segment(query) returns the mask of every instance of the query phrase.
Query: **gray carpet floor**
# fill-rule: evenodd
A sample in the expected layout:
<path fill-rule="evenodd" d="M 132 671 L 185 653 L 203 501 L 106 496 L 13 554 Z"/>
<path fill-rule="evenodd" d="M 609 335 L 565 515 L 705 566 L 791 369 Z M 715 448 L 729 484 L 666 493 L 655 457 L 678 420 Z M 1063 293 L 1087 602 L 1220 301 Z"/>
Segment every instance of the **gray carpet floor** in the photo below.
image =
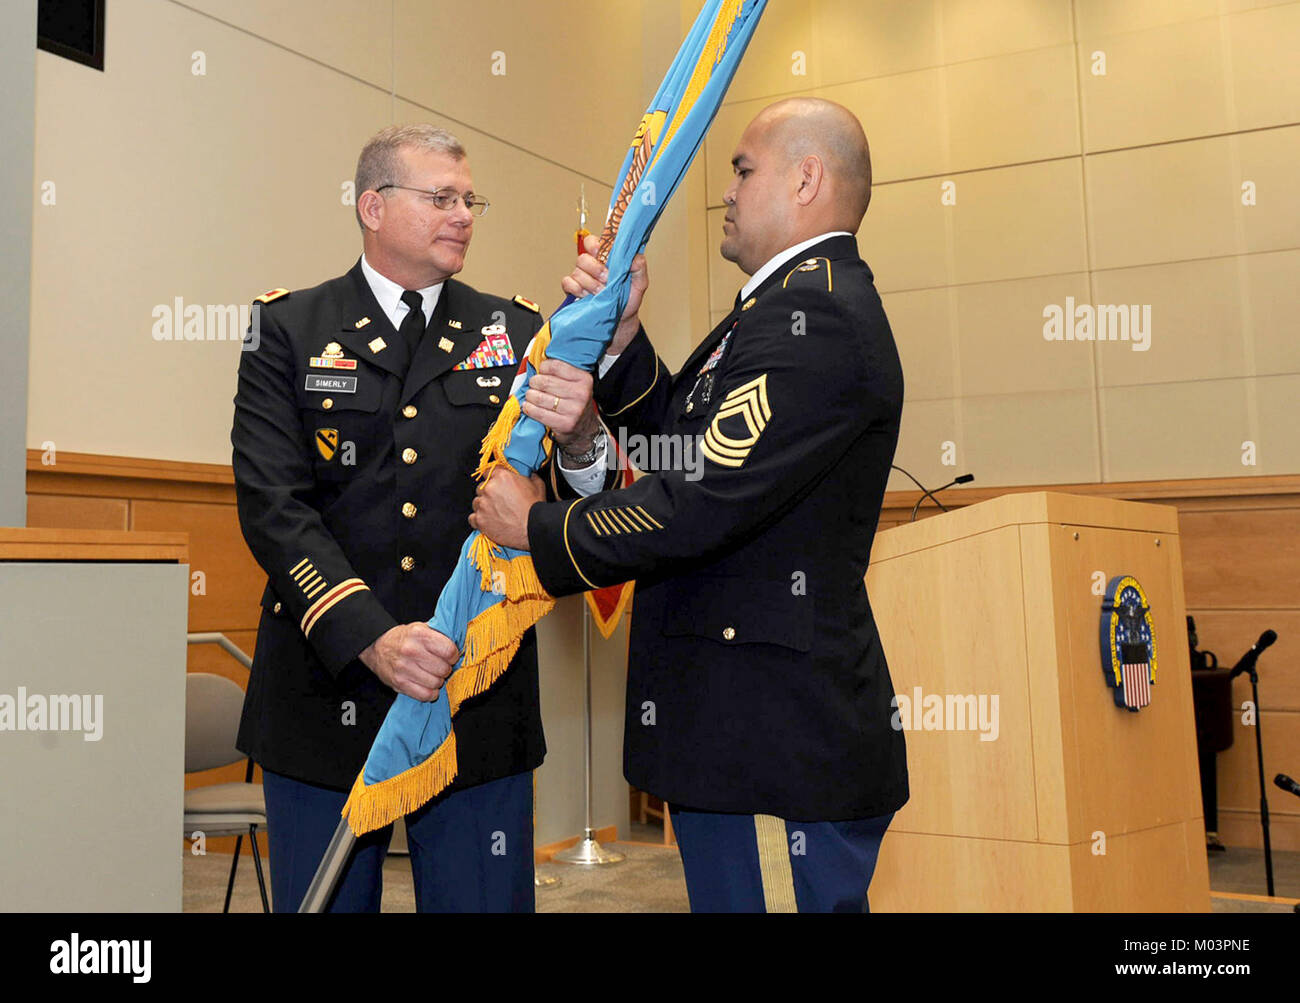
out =
<path fill-rule="evenodd" d="M 536 889 L 536 911 L 543 913 L 681 913 L 689 911 L 680 858 L 675 847 L 629 842 L 609 845 L 627 856 L 623 863 L 593 868 L 551 863 L 537 867 L 538 878 L 559 878 L 556 884 Z M 230 855 L 214 854 L 198 857 L 185 852 L 183 909 L 187 912 L 220 912 L 230 864 Z M 1211 891 L 1264 895 L 1266 889 L 1262 850 L 1231 848 L 1209 856 Z M 415 912 L 409 857 L 392 855 L 384 863 L 383 912 Z M 1274 851 L 1275 895 L 1300 899 L 1300 852 Z M 231 908 L 235 912 L 257 912 L 262 908 L 250 857 L 240 862 Z M 1213 897 L 1213 912 L 1291 912 L 1291 905 Z M 648 837 L 651 831 L 634 827 L 636 836 Z"/>

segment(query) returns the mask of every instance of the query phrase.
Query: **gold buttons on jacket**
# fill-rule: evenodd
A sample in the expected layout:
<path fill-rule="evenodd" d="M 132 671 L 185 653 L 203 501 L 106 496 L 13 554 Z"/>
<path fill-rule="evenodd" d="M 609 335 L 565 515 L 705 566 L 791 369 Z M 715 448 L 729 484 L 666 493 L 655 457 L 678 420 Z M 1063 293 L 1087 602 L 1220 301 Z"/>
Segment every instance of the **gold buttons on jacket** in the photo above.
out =
<path fill-rule="evenodd" d="M 274 604 L 272 612 L 275 614 L 279 614 L 281 612 L 282 606 L 281 602 L 278 601 Z"/>
<path fill-rule="evenodd" d="M 412 502 L 405 502 L 400 509 L 403 516 L 409 519 L 414 518 L 417 513 L 417 508 Z"/>
<path fill-rule="evenodd" d="M 729 626 L 723 629 L 722 635 L 724 639 L 729 641 L 734 639 L 736 633 L 733 627 Z"/>
<path fill-rule="evenodd" d="M 418 413 L 418 410 L 416 406 L 409 404 L 402 408 L 402 412 L 403 416 L 408 419 L 412 419 L 416 417 Z"/>
<path fill-rule="evenodd" d="M 402 451 L 401 457 L 404 463 L 408 465 L 411 465 L 415 463 L 418 457 L 418 453 L 415 449 L 408 447 Z"/>
<path fill-rule="evenodd" d="M 333 407 L 333 402 L 332 398 L 326 398 L 322 400 L 321 405 L 323 409 L 328 410 Z"/>
<path fill-rule="evenodd" d="M 493 404 L 499 404 L 500 400 L 499 395 L 493 394 L 489 396 L 489 401 Z"/>
<path fill-rule="evenodd" d="M 401 558 L 400 564 L 401 570 L 409 572 L 415 567 L 415 559 L 408 555 Z"/>

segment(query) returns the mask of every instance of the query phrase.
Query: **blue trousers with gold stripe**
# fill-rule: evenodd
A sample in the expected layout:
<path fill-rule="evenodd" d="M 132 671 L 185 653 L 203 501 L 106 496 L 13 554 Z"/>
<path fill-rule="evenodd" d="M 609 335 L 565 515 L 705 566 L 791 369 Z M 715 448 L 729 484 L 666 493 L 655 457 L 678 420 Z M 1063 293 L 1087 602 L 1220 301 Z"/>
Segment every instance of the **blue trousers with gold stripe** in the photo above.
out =
<path fill-rule="evenodd" d="M 534 887 L 531 772 L 525 772 L 441 796 L 405 817 L 417 912 L 534 912 Z M 273 908 L 277 912 L 296 912 L 338 822 L 348 792 L 321 787 L 263 770 Z M 392 824 L 358 839 L 326 911 L 333 912 L 379 912 L 382 889 L 382 868 L 394 830 Z"/>
<path fill-rule="evenodd" d="M 834 822 L 791 822 L 767 815 L 713 813 L 672 805 L 671 820 L 683 862 L 692 912 L 869 912 L 867 894 L 882 839 L 894 813 L 865 819 Z"/>

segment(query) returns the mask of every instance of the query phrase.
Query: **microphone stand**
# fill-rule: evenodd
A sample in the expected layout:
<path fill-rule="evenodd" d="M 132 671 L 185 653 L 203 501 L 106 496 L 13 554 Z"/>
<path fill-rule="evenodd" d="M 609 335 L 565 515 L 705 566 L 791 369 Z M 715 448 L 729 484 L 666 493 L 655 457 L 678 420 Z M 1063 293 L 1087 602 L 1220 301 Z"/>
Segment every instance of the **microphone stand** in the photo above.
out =
<path fill-rule="evenodd" d="M 1257 663 L 1259 655 L 1276 640 L 1276 633 L 1267 630 L 1231 672 L 1234 677 L 1244 672 L 1248 674 L 1251 682 L 1253 706 L 1255 710 L 1255 730 L 1258 776 L 1260 795 L 1260 812 L 1265 860 L 1267 893 L 1269 897 L 1274 897 L 1274 881 L 1271 852 L 1270 827 L 1264 772 L 1262 746 L 1262 717 L 1258 694 L 1258 680 Z"/>
<path fill-rule="evenodd" d="M 1252 689 L 1252 700 L 1255 711 L 1255 730 L 1259 786 L 1260 790 L 1260 811 L 1265 859 L 1267 894 L 1270 898 L 1274 896 L 1274 881 L 1270 837 L 1270 824 L 1263 763 L 1261 726 L 1262 718 L 1258 694 L 1258 675 L 1255 662 L 1253 659 L 1248 670 Z"/>

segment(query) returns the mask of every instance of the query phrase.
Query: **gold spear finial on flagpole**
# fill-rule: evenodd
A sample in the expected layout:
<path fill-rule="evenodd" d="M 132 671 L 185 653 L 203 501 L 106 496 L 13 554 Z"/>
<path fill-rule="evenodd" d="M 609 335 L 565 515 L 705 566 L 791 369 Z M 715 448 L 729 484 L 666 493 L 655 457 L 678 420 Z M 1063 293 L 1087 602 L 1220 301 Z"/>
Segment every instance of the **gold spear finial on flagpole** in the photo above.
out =
<path fill-rule="evenodd" d="M 577 205 L 579 217 L 579 227 L 575 235 L 576 239 L 577 252 L 580 256 L 585 251 L 584 239 L 591 234 L 586 227 L 587 217 L 587 205 L 585 197 L 585 182 L 582 182 L 580 190 L 580 195 Z"/>

